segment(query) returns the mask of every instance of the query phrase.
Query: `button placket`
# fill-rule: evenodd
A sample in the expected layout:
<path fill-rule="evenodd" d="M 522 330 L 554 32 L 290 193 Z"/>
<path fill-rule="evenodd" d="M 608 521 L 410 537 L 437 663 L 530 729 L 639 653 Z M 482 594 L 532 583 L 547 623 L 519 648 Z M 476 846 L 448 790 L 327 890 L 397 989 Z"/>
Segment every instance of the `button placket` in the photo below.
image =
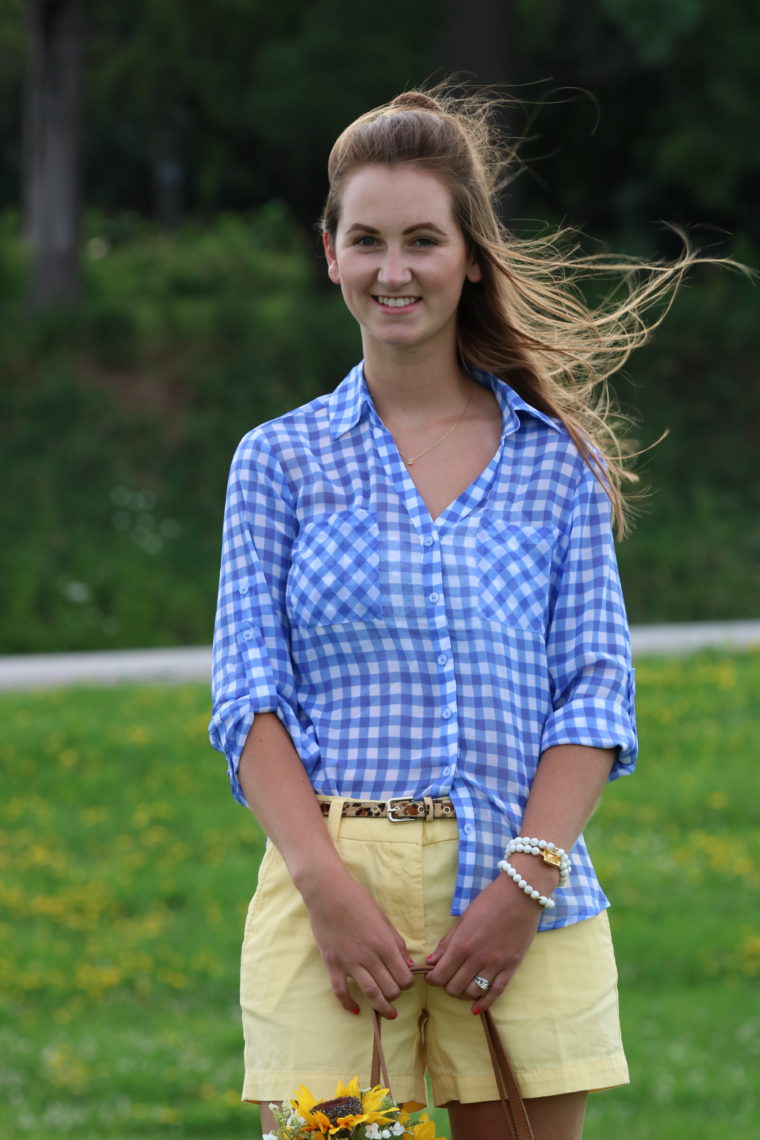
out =
<path fill-rule="evenodd" d="M 428 531 L 421 536 L 421 544 L 423 549 L 424 585 L 427 613 L 433 644 L 432 649 L 438 677 L 438 723 L 440 727 L 435 750 L 440 764 L 436 794 L 444 794 L 448 792 L 455 774 L 459 732 L 458 727 L 456 681 L 454 671 L 450 666 L 452 659 L 452 650 L 444 588 L 442 555 L 440 537 L 437 533 L 433 534 Z"/>

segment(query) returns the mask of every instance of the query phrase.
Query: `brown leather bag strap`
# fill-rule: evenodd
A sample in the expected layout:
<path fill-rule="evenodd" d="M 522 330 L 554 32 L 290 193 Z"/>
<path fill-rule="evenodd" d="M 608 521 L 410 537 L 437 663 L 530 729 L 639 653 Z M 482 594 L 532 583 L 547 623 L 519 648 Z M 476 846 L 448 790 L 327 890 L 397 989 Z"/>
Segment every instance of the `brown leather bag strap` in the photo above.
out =
<path fill-rule="evenodd" d="M 374 1035 L 370 1079 L 370 1087 L 374 1088 L 381 1084 L 381 1077 L 383 1082 L 382 1087 L 390 1088 L 390 1081 L 381 1039 L 381 1016 L 373 1009 L 373 1031 Z"/>
<path fill-rule="evenodd" d="M 493 1066 L 501 1102 L 516 1140 L 534 1140 L 533 1133 L 518 1083 L 490 1012 L 487 1010 L 480 1015 Z"/>
<path fill-rule="evenodd" d="M 480 1015 L 493 1067 L 500 1099 L 514 1140 L 535 1140 L 518 1083 L 489 1010 Z M 371 1087 L 379 1086 L 381 1075 L 386 1088 L 391 1088 L 381 1038 L 381 1016 L 373 1009 L 373 1046 L 370 1079 Z M 427 967 L 413 967 L 412 973 L 427 973 Z"/>

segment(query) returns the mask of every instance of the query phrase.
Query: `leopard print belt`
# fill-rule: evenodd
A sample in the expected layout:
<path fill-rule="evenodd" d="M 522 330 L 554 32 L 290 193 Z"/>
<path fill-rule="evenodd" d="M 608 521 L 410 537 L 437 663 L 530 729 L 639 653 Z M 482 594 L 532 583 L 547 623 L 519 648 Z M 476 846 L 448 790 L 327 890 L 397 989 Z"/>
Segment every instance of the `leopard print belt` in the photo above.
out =
<path fill-rule="evenodd" d="M 395 797 L 386 801 L 366 801 L 344 800 L 341 816 L 359 818 L 385 818 L 392 822 L 407 822 L 417 820 L 429 820 L 441 818 L 454 818 L 456 813 L 453 803 L 449 797 L 425 797 L 418 799 L 407 797 Z M 319 803 L 323 816 L 329 816 L 330 800 L 320 799 Z"/>

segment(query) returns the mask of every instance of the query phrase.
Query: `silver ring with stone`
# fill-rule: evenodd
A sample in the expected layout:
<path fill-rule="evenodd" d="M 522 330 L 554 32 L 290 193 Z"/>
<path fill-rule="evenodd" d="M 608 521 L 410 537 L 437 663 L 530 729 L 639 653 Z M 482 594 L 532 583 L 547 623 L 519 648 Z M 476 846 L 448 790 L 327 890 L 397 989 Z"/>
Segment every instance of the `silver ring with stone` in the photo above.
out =
<path fill-rule="evenodd" d="M 481 991 L 486 992 L 490 987 L 491 983 L 486 979 L 480 975 L 476 975 L 473 979 L 473 982 Z"/>

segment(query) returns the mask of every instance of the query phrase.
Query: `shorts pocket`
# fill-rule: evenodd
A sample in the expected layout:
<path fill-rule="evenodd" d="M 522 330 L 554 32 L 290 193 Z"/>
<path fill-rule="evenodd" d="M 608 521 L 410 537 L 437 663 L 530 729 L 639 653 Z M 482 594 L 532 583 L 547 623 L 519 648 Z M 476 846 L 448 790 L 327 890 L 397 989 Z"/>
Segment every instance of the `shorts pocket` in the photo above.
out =
<path fill-rule="evenodd" d="M 292 563 L 287 585 L 287 608 L 292 627 L 305 628 L 371 620 L 382 616 L 379 549 L 379 529 L 375 512 L 359 508 L 311 518 L 302 526 L 292 552 Z"/>
<path fill-rule="evenodd" d="M 480 609 L 484 615 L 510 627 L 544 636 L 547 622 L 553 554 L 557 532 L 550 526 L 529 526 L 491 518 L 481 523 L 477 541 L 478 571 L 480 582 Z"/>

